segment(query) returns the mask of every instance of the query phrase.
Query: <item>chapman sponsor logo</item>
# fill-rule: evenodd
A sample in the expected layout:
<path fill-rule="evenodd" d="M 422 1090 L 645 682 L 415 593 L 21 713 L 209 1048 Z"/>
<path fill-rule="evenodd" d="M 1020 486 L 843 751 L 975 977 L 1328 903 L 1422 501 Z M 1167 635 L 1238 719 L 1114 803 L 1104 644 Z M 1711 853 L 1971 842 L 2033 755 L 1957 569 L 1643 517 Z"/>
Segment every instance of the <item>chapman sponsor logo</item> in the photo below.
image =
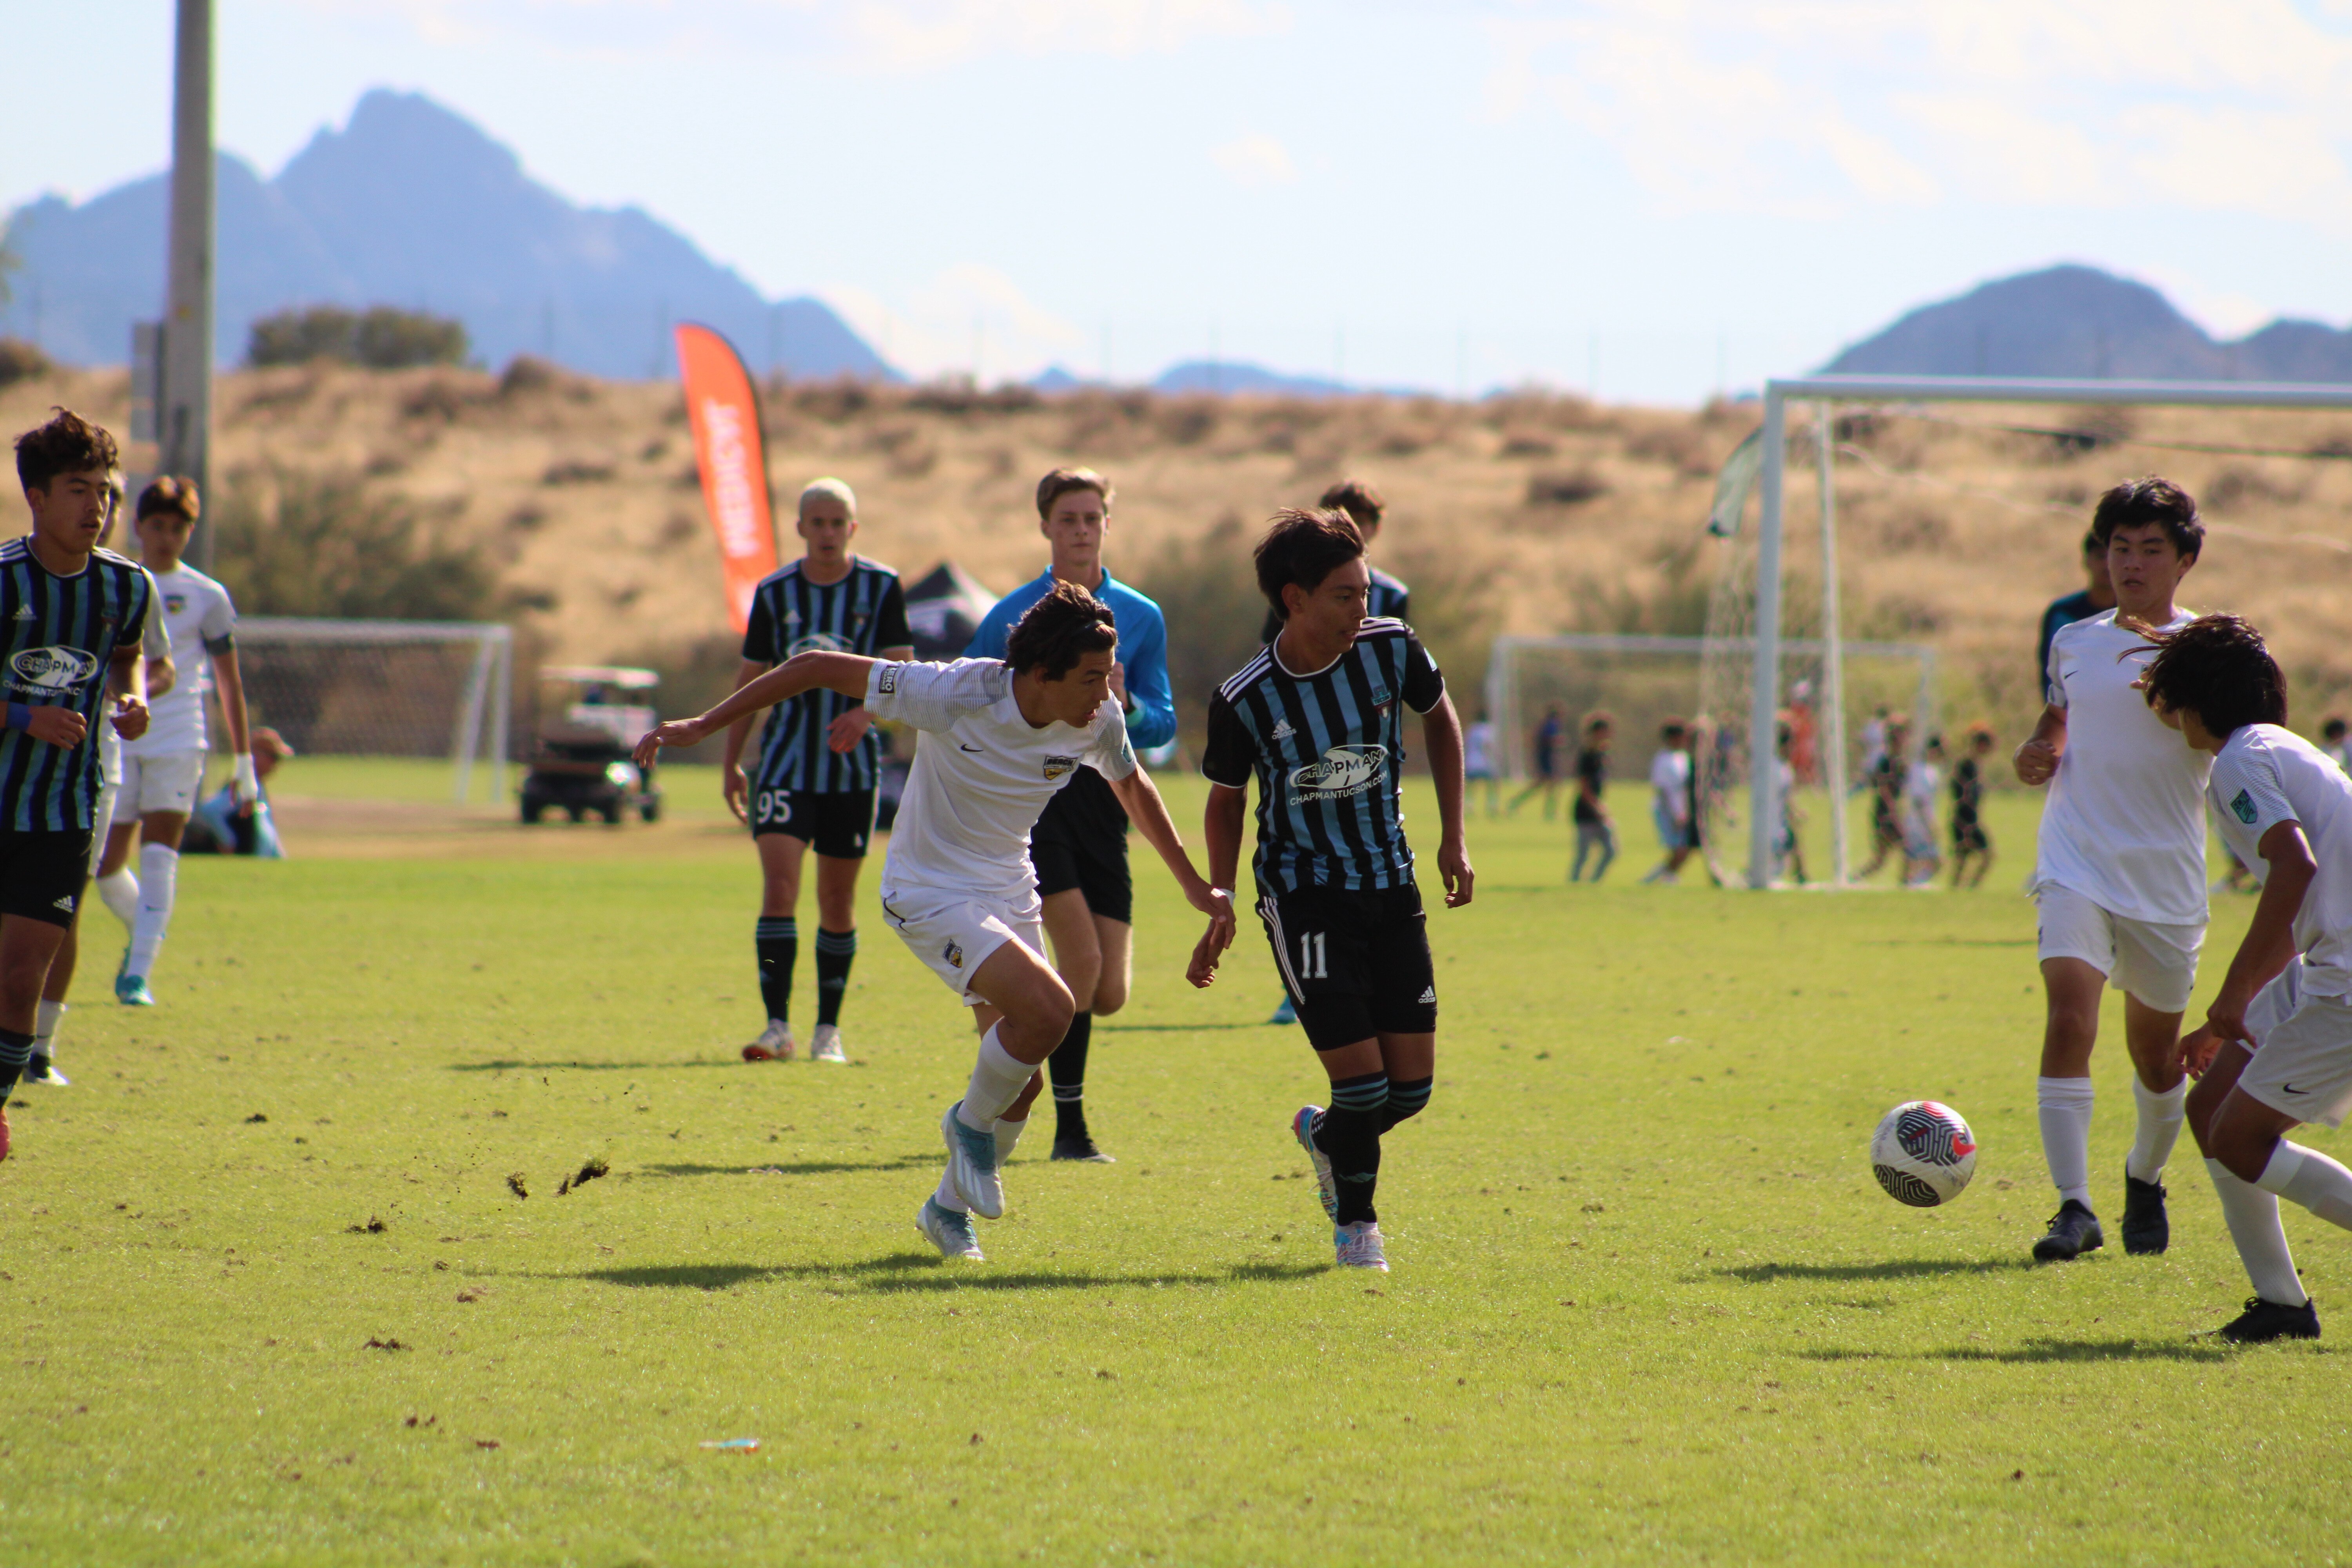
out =
<path fill-rule="evenodd" d="M 47 692 L 71 691 L 85 683 L 98 671 L 99 660 L 92 655 L 71 647 L 56 646 L 24 650 L 15 655 L 8 663 L 15 687 Z"/>
<path fill-rule="evenodd" d="M 814 633 L 792 642 L 787 648 L 787 658 L 812 651 L 854 652 L 847 641 L 830 634 Z"/>
<path fill-rule="evenodd" d="M 1058 780 L 1072 773 L 1077 765 L 1077 758 L 1060 755 L 1049 755 L 1043 762 L 1043 775 L 1047 782 Z"/>
<path fill-rule="evenodd" d="M 1320 758 L 1294 771 L 1289 776 L 1294 800 L 1307 798 L 1329 798 L 1353 795 L 1373 787 L 1385 778 L 1388 754 L 1384 746 L 1331 746 Z"/>

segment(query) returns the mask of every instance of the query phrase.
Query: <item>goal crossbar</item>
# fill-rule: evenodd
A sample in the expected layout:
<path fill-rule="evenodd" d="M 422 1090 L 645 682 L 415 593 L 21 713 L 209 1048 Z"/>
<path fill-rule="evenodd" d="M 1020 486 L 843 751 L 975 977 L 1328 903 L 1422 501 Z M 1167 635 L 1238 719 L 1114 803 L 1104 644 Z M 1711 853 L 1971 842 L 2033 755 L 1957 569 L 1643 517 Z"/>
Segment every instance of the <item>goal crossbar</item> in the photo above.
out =
<path fill-rule="evenodd" d="M 1839 403 L 1976 402 L 2281 408 L 2352 408 L 2352 384 L 1823 374 L 1767 381 L 1764 392 L 1753 671 L 1749 721 L 1750 736 L 1770 736 L 1780 706 L 1780 668 L 1786 645 L 1780 634 L 1784 477 L 1787 455 L 1787 405 L 1790 401 L 1819 402 L 1825 429 Z M 1751 766 L 1748 887 L 1764 889 L 1772 884 L 1772 825 L 1780 821 L 1777 769 Z M 1834 537 L 1832 445 L 1825 438 L 1818 443 L 1830 623 L 1834 626 Z M 1824 656 L 1834 695 L 1843 651 L 1853 647 L 1831 636 Z M 1842 713 L 1832 706 L 1833 721 L 1842 729 Z"/>

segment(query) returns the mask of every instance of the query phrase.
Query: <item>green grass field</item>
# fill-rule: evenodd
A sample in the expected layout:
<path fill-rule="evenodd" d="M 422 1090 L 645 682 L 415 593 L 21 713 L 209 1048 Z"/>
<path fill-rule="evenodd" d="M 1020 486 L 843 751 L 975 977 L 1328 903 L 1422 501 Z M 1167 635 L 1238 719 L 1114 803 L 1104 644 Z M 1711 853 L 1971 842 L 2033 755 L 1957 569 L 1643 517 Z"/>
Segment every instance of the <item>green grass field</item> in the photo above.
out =
<path fill-rule="evenodd" d="M 2336 1342 L 2236 1352 L 2203 1338 L 2248 1292 L 2194 1156 L 2175 1160 L 2173 1251 L 2035 1270 L 2021 1262 L 2050 1206 L 2031 1105 L 2040 1010 L 2026 900 L 2032 806 L 2000 804 L 1998 887 L 1969 894 L 1761 895 L 1632 886 L 1654 851 L 1629 809 L 1626 854 L 1605 889 L 1563 887 L 1563 826 L 1475 820 L 1476 904 L 1431 917 L 1444 1001 L 1436 1100 L 1389 1142 L 1380 1200 L 1395 1272 L 1342 1278 L 1286 1119 L 1321 1082 L 1300 1037 L 1262 1026 L 1276 986 L 1255 931 L 1208 994 L 1180 982 L 1196 921 L 1142 863 L 1136 1000 L 1098 1029 L 1088 1099 L 1113 1167 L 1055 1166 L 1024 1148 L 984 1267 L 942 1267 L 909 1223 L 940 1162 L 935 1123 L 971 1061 L 962 1012 L 871 915 L 845 1022 L 854 1067 L 744 1066 L 734 1051 L 756 1028 L 751 855 L 733 840 L 656 829 L 634 855 L 395 859 L 190 860 L 152 1013 L 100 1000 L 115 931 L 100 912 L 60 1054 L 76 1087 L 18 1094 L 16 1155 L 0 1171 L 0 1295 L 11 1346 L 0 1431 L 0 1563 L 655 1563 L 2332 1562 L 2346 1556 L 2338 1485 L 2347 1441 Z M 1887 1106 L 1927 1095 L 1968 1114 L 1983 1145 L 1974 1186 L 1947 1211 L 1906 1210 L 1876 1190 L 1864 1140 Z M 2095 1166 L 2111 1212 L 2129 1124 L 2126 1068 L 2112 1039 L 2099 1061 Z M 2324 1311 L 2352 1272 L 2344 1237 L 2290 1207 L 2289 1232 Z M 2217 899 L 2206 994 L 2250 905 Z M 611 1174 L 560 1193 L 591 1158 Z"/>

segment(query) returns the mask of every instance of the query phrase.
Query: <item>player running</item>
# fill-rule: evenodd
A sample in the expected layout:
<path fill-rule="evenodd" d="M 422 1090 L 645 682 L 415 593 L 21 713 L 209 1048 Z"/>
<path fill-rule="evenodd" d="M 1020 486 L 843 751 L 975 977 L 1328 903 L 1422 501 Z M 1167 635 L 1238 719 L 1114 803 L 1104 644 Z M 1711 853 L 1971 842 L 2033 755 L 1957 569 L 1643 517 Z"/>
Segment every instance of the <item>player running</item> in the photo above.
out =
<path fill-rule="evenodd" d="M 1420 713 L 1442 820 L 1438 866 L 1452 908 L 1470 901 L 1474 878 L 1464 841 L 1462 731 L 1438 669 L 1403 621 L 1364 615 L 1370 582 L 1361 537 L 1344 511 L 1281 511 L 1255 553 L 1258 584 L 1283 620 L 1280 635 L 1222 687 L 1212 700 L 1202 771 L 1213 784 L 1204 823 L 1212 879 L 1226 885 L 1237 870 L 1249 781 L 1257 778 L 1256 906 L 1291 1001 L 1330 1082 L 1331 1107 L 1302 1106 L 1291 1130 L 1314 1165 L 1339 1267 L 1388 1268 L 1374 1203 L 1382 1134 L 1425 1107 L 1432 1092 L 1437 996 L 1412 855 L 1405 838 L 1398 771 L 1404 758 L 1401 704 Z M 1196 984 L 1213 971 L 1218 931 L 1213 927 L 1193 959 Z"/>
<path fill-rule="evenodd" d="M 2220 1335 L 2242 1343 L 2320 1337 L 2316 1311 L 2302 1287 L 2279 1217 L 2277 1198 L 2288 1197 L 2337 1226 L 2352 1228 L 2352 1171 L 2321 1152 L 2285 1141 L 2284 1134 L 2308 1121 L 2336 1129 L 2352 1108 L 2352 781 L 2319 749 L 2286 730 L 2285 679 L 2253 627 L 2234 616 L 2206 616 L 2156 639 L 2160 647 L 2146 670 L 2147 702 L 2201 761 L 2210 757 L 2209 796 L 2239 857 L 2269 863 L 2260 901 L 2204 1025 L 2181 1043 L 2188 1068 L 2202 1077 L 2187 1100 L 2187 1115 L 2255 1295 Z"/>
<path fill-rule="evenodd" d="M 814 847 L 816 861 L 818 1012 L 809 1050 L 812 1062 L 846 1062 L 837 1020 L 856 947 L 854 894 L 876 821 L 880 746 L 871 714 L 856 696 L 815 688 L 776 705 L 767 720 L 755 776 L 748 779 L 740 764 L 754 714 L 750 710 L 727 728 L 721 784 L 729 809 L 751 826 L 762 872 L 761 909 L 755 928 L 755 952 L 767 1021 L 760 1037 L 741 1050 L 745 1060 L 792 1060 L 796 1050 L 788 1011 L 798 948 L 796 912 L 805 853 Z M 841 480 L 824 477 L 810 483 L 800 495 L 795 529 L 804 542 L 803 557 L 761 581 L 752 600 L 737 685 L 742 688 L 801 652 L 822 649 L 903 661 L 913 656 L 903 589 L 896 571 L 850 552 L 858 527 L 854 492 Z"/>
<path fill-rule="evenodd" d="M 87 883 L 99 751 L 90 729 L 104 718 L 127 740 L 137 738 L 148 722 L 141 640 L 156 595 L 152 580 L 140 565 L 97 547 L 108 513 L 118 448 L 110 434 L 60 408 L 47 424 L 18 437 L 16 467 L 34 524 L 31 534 L 0 544 L 0 690 L 5 693 L 5 729 L 0 729 L 0 1160 L 7 1153 L 6 1099 L 27 1062 L 47 973 L 79 905 Z"/>
<path fill-rule="evenodd" d="M 2136 686 L 2153 650 L 2141 633 L 2176 630 L 2191 618 L 2173 603 L 2178 585 L 2198 561 L 2204 532 L 2192 498 L 2169 481 L 2150 477 L 2113 487 L 2098 500 L 2092 532 L 2106 548 L 2117 607 L 2061 627 L 2050 644 L 2046 707 L 2032 734 L 2013 754 L 2017 777 L 2029 786 L 2052 785 L 2041 822 L 2032 889 L 2038 901 L 2038 949 L 2048 1009 L 2036 1100 L 2046 1164 L 2063 1202 L 2032 1252 L 2038 1261 L 2065 1261 L 2103 1245 L 2104 1236 L 2090 1202 L 2087 1142 L 2095 1097 L 2089 1070 L 2104 984 L 2124 991 L 2126 1043 L 2133 1062 L 2137 1130 L 2126 1166 L 2123 1236 L 2127 1253 L 2162 1253 L 2169 1242 L 2162 1174 L 2180 1129 L 2186 1085 L 2179 1057 L 2179 1022 L 2190 994 L 2207 920 L 2203 792 L 2210 760 L 2168 733 Z"/>
<path fill-rule="evenodd" d="M 1058 973 L 1078 1005 L 1068 1033 L 1047 1063 L 1057 1123 L 1053 1160 L 1113 1163 L 1092 1140 L 1084 1105 L 1084 1083 L 1093 1021 L 1124 1007 L 1130 989 L 1133 900 L 1127 846 L 1128 815 L 1106 780 L 1092 769 L 1083 769 L 1045 805 L 1031 839 L 1045 931 Z M 1052 556 L 1048 571 L 1001 599 L 984 618 L 966 651 L 967 658 L 1003 658 L 1011 628 L 1059 582 L 1076 583 L 1110 608 L 1120 631 L 1109 688 L 1122 706 L 1130 744 L 1148 751 L 1175 739 L 1176 721 L 1166 661 L 1166 632 L 1161 611 L 1151 599 L 1111 577 L 1100 560 L 1110 524 L 1111 486 L 1092 469 L 1065 468 L 1047 474 L 1036 488 L 1036 506 Z"/>
<path fill-rule="evenodd" d="M 233 787 L 240 804 L 249 808 L 258 796 L 247 705 L 234 638 L 236 609 L 224 585 L 184 563 L 184 556 L 202 509 L 194 481 L 167 475 L 149 484 L 138 499 L 136 519 L 142 561 L 153 577 L 175 662 L 185 667 L 186 678 L 152 700 L 152 717 L 145 734 L 122 745 L 122 781 L 100 869 L 100 889 L 110 909 L 130 927 L 130 940 L 113 984 L 118 1003 L 137 1006 L 154 1005 L 150 979 L 174 910 L 180 842 L 209 760 L 205 693 L 216 688 L 235 763 Z M 138 875 L 128 872 L 132 841 L 140 842 Z"/>
<path fill-rule="evenodd" d="M 970 1215 L 996 1218 L 1005 1211 L 1001 1169 L 1020 1137 L 1045 1062 L 1065 1037 L 1076 1007 L 1068 987 L 1044 959 L 1043 920 L 1028 840 L 1042 810 L 1083 765 L 1099 772 L 1195 908 L 1212 917 L 1194 965 L 1221 952 L 1234 933 L 1231 894 L 1199 877 L 1150 779 L 1138 768 L 1110 679 L 1118 637 L 1111 610 L 1075 583 L 1057 583 L 1013 627 L 1004 660 L 964 659 L 946 664 L 883 661 L 831 650 L 804 652 L 747 684 L 700 718 L 663 724 L 638 742 L 636 761 L 649 767 L 663 745 L 692 745 L 757 709 L 818 689 L 862 698 L 877 719 L 906 722 L 920 734 L 885 863 L 880 891 L 886 915 L 916 956 L 973 1008 L 981 1046 L 967 1091 L 940 1121 L 950 1161 L 937 1193 L 919 1210 L 917 1225 L 944 1256 L 982 1261 Z"/>

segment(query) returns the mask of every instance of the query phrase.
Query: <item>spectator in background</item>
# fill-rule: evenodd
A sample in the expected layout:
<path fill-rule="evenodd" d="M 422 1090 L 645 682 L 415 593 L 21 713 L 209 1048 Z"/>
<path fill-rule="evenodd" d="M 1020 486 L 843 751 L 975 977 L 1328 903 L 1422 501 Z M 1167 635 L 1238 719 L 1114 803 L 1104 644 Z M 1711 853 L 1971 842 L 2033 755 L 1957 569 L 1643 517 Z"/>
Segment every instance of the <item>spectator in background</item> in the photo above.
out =
<path fill-rule="evenodd" d="M 2040 627 L 2034 690 L 2039 694 L 2047 693 L 2050 647 L 2056 632 L 2065 626 L 2092 617 L 2116 606 L 2117 600 L 2109 574 L 2107 550 L 2094 532 L 2086 532 L 2082 542 L 2082 563 L 2087 587 L 2052 602 L 2043 612 Z"/>
<path fill-rule="evenodd" d="M 2347 740 L 2347 721 L 2343 716 L 2330 716 L 2322 724 L 2322 752 L 2348 773 L 2352 773 L 2352 740 Z"/>
<path fill-rule="evenodd" d="M 1616 836 L 1607 810 L 1605 795 L 1608 777 L 1608 753 L 1612 735 L 1612 721 L 1606 712 L 1595 712 L 1585 720 L 1582 743 L 1575 762 L 1576 794 L 1571 812 L 1576 832 L 1576 849 L 1569 878 L 1571 884 L 1581 880 L 1589 853 L 1598 849 L 1599 858 L 1591 880 L 1596 884 L 1602 879 L 1617 853 Z"/>
<path fill-rule="evenodd" d="M 1664 855 L 1659 866 L 1643 879 L 1644 883 L 1675 884 L 1691 847 L 1691 759 L 1687 750 L 1689 730 L 1680 720 L 1669 720 L 1661 728 L 1661 749 L 1654 754 L 1650 772 L 1654 819 Z"/>
<path fill-rule="evenodd" d="M 1773 848 L 1779 870 L 1790 876 L 1801 887 L 1808 879 L 1796 828 L 1803 819 L 1794 802 L 1799 773 L 1790 759 L 1798 734 L 1785 715 L 1776 728 L 1776 753 L 1782 823 Z"/>
<path fill-rule="evenodd" d="M 1887 707 L 1881 705 L 1874 710 L 1872 718 L 1863 725 L 1860 736 L 1863 752 L 1862 767 L 1852 786 L 1853 792 L 1858 794 L 1868 788 L 1885 761 L 1887 749 L 1887 733 L 1890 721 Z"/>
<path fill-rule="evenodd" d="M 1864 775 L 1864 784 L 1872 795 L 1873 854 L 1869 863 L 1857 874 L 1857 880 L 1866 879 L 1877 872 L 1892 854 L 1903 847 L 1902 802 L 1906 773 L 1904 754 L 1907 741 L 1907 727 L 1903 720 L 1890 717 L 1883 723 L 1881 750 Z"/>
<path fill-rule="evenodd" d="M 1465 736 L 1465 778 L 1473 786 L 1483 782 L 1486 814 L 1491 818 L 1498 814 L 1495 750 L 1497 729 L 1483 708 L 1476 720 L 1467 727 Z"/>
<path fill-rule="evenodd" d="M 268 803 L 267 783 L 283 760 L 297 754 L 275 730 L 261 726 L 251 731 L 250 742 L 257 784 L 257 798 L 249 811 L 238 806 L 232 783 L 195 805 L 184 832 L 181 854 L 228 854 L 269 858 L 286 858 Z"/>
<path fill-rule="evenodd" d="M 1927 735 L 1919 757 L 1906 769 L 1903 798 L 1904 886 L 1910 888 L 1930 887 L 1942 861 L 1937 847 L 1936 810 L 1943 782 L 1940 764 L 1946 753 L 1940 734 Z"/>
<path fill-rule="evenodd" d="M 1543 796 L 1543 815 L 1546 821 L 1553 820 L 1557 814 L 1556 792 L 1559 780 L 1558 757 L 1566 732 L 1562 705 L 1556 701 L 1549 704 L 1532 736 L 1532 754 L 1534 780 L 1511 801 L 1507 810 L 1513 815 L 1529 796 L 1540 791 Z"/>
<path fill-rule="evenodd" d="M 1994 740 L 1990 727 L 1979 721 L 1969 728 L 1967 752 L 1955 763 L 1951 789 L 1953 810 L 1951 820 L 1953 889 L 1980 885 L 1994 858 L 1993 848 L 1979 818 L 1983 785 L 1982 760 L 1991 752 Z M 1978 860 L 1973 878 L 1966 876 L 1970 858 Z"/>
<path fill-rule="evenodd" d="M 1790 704 L 1784 718 L 1790 736 L 1786 758 L 1796 783 L 1810 787 L 1819 782 L 1818 736 L 1819 725 L 1813 700 L 1813 689 L 1811 680 L 1799 680 L 1792 688 Z"/>

